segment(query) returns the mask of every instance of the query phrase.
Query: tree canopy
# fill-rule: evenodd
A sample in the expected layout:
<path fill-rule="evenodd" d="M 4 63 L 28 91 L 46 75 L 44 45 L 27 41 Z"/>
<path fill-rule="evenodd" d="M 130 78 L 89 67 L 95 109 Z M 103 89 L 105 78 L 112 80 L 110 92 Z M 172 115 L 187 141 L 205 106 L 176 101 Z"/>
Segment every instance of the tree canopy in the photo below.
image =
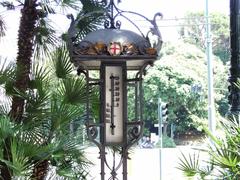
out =
<path fill-rule="evenodd" d="M 213 50 L 213 54 L 217 56 L 225 63 L 229 61 L 230 55 L 230 46 L 229 25 L 229 17 L 226 15 L 221 13 L 215 12 L 216 13 L 211 13 L 209 19 L 210 17 L 211 33 Z M 206 28 L 204 12 L 190 12 L 185 15 L 185 16 L 179 32 L 180 36 L 184 39 L 185 42 L 188 42 L 196 45 L 203 50 L 205 49 L 206 43 L 205 44 L 206 38 L 206 32 L 205 28 Z"/>
<path fill-rule="evenodd" d="M 163 47 L 161 56 L 162 56 L 160 60 L 156 61 L 155 66 L 150 69 L 149 70 L 145 79 L 145 85 L 144 89 L 146 105 L 145 112 L 146 110 L 145 119 L 154 120 L 156 123 L 157 117 L 157 99 L 160 98 L 165 102 L 169 104 L 169 122 L 173 123 L 177 126 L 177 130 L 182 131 L 190 130 L 196 128 L 200 128 L 203 124 L 207 125 L 207 64 L 204 52 L 196 46 L 188 43 L 180 42 L 176 43 L 168 43 Z M 226 78 L 226 70 L 221 61 L 216 56 L 214 59 L 214 79 L 215 83 L 214 87 L 221 89 L 224 89 L 226 84 L 224 78 Z M 216 102 L 220 101 L 224 96 L 224 91 L 216 91 Z"/>

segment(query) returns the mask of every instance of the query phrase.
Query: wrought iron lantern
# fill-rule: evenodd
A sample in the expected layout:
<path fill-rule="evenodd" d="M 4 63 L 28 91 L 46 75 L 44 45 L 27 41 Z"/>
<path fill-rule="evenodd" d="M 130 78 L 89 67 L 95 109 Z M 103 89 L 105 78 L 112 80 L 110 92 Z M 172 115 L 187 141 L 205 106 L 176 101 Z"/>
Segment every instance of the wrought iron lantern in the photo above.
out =
<path fill-rule="evenodd" d="M 94 85 L 100 88 L 100 113 L 99 122 L 94 121 L 91 115 L 89 94 L 87 98 L 88 100 L 86 105 L 87 115 L 86 125 L 88 138 L 97 145 L 100 151 L 101 169 L 101 180 L 105 180 L 105 171 L 107 168 L 110 172 L 109 179 L 117 179 L 117 171 L 122 168 L 123 179 L 127 180 L 127 167 L 128 151 L 130 147 L 140 139 L 143 131 L 143 98 L 142 81 L 147 66 L 152 64 L 157 59 L 162 43 L 161 35 L 156 22 L 156 18 L 162 14 L 157 12 L 151 20 L 140 14 L 133 12 L 120 10 L 116 5 L 114 0 L 105 1 L 107 19 L 104 24 L 105 28 L 89 33 L 83 39 L 79 40 L 76 26 L 78 19 L 72 19 L 70 27 L 68 31 L 69 37 L 68 42 L 68 46 L 72 62 L 77 68 L 79 74 L 84 73 L 86 77 L 88 92 Z M 150 23 L 150 30 L 144 35 L 135 23 L 125 16 L 125 14 L 133 14 L 138 16 Z M 128 110 L 128 94 L 127 89 L 130 85 L 135 88 L 135 95 L 134 99 L 135 103 L 135 118 L 129 121 Z M 139 34 L 129 30 L 124 30 L 120 29 L 120 24 L 119 17 L 122 17 L 131 22 L 136 29 L 139 30 Z M 107 156 L 106 149 L 112 146 L 113 163 L 110 165 L 106 157 Z M 91 71 L 99 71 L 99 78 L 94 78 L 90 77 Z M 130 71 L 136 73 L 132 79 L 127 76 Z M 150 34 L 155 38 L 153 42 L 150 38 Z M 117 158 L 116 154 L 118 154 L 118 163 Z"/>

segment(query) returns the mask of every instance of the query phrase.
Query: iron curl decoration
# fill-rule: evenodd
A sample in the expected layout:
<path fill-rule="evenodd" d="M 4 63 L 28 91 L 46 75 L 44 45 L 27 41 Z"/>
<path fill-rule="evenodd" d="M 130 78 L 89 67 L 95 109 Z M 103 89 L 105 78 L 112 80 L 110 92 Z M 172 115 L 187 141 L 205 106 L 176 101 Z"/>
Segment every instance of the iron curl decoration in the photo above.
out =
<path fill-rule="evenodd" d="M 121 25 L 121 21 L 116 21 L 116 17 L 121 16 L 124 18 L 132 24 L 141 32 L 141 31 L 137 25 L 130 19 L 126 16 L 123 14 L 132 14 L 142 18 L 147 21 L 154 26 L 151 29 L 151 31 L 153 31 L 155 35 L 160 36 L 162 36 L 161 35 L 156 22 L 158 17 L 162 18 L 163 17 L 162 13 L 159 12 L 155 14 L 152 20 L 139 13 L 131 11 L 127 11 L 119 9 L 115 3 L 114 0 L 103 0 L 102 3 L 105 4 L 105 7 L 107 10 L 106 14 L 108 18 L 107 22 L 105 22 L 106 24 L 105 28 L 114 28 L 119 29 Z M 121 2 L 121 1 L 117 0 L 117 4 Z M 115 20 L 116 22 L 115 24 Z M 115 26 L 116 25 L 118 26 Z"/>
<path fill-rule="evenodd" d="M 135 126 L 131 128 L 130 129 L 128 133 L 129 136 L 131 140 L 133 140 L 139 137 L 140 133 L 139 127 Z"/>
<path fill-rule="evenodd" d="M 95 140 L 97 138 L 98 134 L 98 130 L 96 126 L 88 126 L 88 127 L 87 131 L 88 130 L 87 134 L 88 132 L 88 137 L 93 140 Z"/>
<path fill-rule="evenodd" d="M 151 38 L 149 36 L 151 33 L 153 36 L 157 36 L 157 42 L 152 43 L 155 44 L 152 46 L 158 50 L 162 49 L 161 48 L 162 43 L 162 39 L 160 31 L 157 24 L 157 18 L 161 18 L 163 17 L 162 13 L 158 12 L 153 16 L 153 19 L 150 19 L 139 13 L 131 11 L 127 11 L 119 9 L 116 4 L 115 1 L 116 0 L 102 0 L 101 3 L 105 4 L 106 12 L 106 17 L 109 19 L 106 19 L 104 23 L 104 27 L 107 29 L 120 29 L 122 24 L 120 20 L 117 20 L 118 17 L 122 17 L 123 18 L 129 22 L 138 30 L 142 37 L 143 37 L 149 40 L 149 42 Z M 148 31 L 146 35 L 144 35 L 144 34 L 136 23 L 128 17 L 127 18 L 126 14 L 131 14 L 139 17 L 151 24 L 150 30 Z M 121 2 L 120 0 L 117 0 L 117 4 Z"/>
<path fill-rule="evenodd" d="M 113 29 L 111 28 L 116 29 L 120 29 L 121 27 L 121 21 L 117 20 L 119 21 L 113 22 L 115 21 L 111 22 L 110 20 L 105 20 L 104 25 L 105 28 L 108 29 Z"/>
<path fill-rule="evenodd" d="M 144 127 L 143 129 L 144 124 L 143 121 L 132 121 L 134 122 L 129 122 L 127 123 L 128 127 L 128 132 L 127 130 L 128 138 L 128 142 L 127 146 L 130 147 L 134 144 L 141 138 L 143 131 Z"/>

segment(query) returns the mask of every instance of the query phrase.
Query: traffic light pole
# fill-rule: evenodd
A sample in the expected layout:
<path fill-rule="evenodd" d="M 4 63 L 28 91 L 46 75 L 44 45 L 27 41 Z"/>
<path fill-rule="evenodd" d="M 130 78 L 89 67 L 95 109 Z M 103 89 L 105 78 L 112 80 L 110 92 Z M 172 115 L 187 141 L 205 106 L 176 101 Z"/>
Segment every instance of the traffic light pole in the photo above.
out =
<path fill-rule="evenodd" d="M 206 52 L 207 62 L 208 80 L 208 121 L 209 129 L 211 133 L 215 134 L 216 127 L 215 110 L 214 103 L 214 99 L 213 80 L 213 70 L 212 47 L 212 43 L 211 30 L 209 13 L 208 0 L 206 0 L 206 7 L 205 11 L 206 23 Z"/>
<path fill-rule="evenodd" d="M 162 138 L 162 127 L 163 121 L 162 123 L 163 119 L 162 114 L 162 109 L 161 98 L 159 98 L 158 101 L 158 118 L 159 126 L 158 130 L 159 140 L 160 149 L 159 147 L 159 154 L 160 170 L 160 180 L 162 180 L 162 166 L 163 168 L 162 163 L 162 143 L 163 145 Z"/>

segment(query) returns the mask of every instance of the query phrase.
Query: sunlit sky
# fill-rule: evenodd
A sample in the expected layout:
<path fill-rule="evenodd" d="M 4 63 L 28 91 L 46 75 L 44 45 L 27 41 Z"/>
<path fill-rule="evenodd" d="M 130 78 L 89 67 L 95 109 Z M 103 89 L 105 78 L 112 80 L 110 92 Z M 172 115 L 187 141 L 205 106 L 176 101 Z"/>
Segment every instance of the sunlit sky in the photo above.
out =
<path fill-rule="evenodd" d="M 181 20 L 186 12 L 197 11 L 204 11 L 206 4 L 206 0 L 147 0 L 122 0 L 118 7 L 124 10 L 134 11 L 139 13 L 151 19 L 152 19 L 156 12 L 161 12 L 163 15 L 163 20 L 158 21 L 160 30 L 162 34 L 164 41 L 173 41 L 176 37 L 177 21 L 174 19 L 179 19 Z M 2 15 L 7 23 L 7 36 L 1 40 L 0 45 L 0 56 L 9 58 L 13 60 L 16 56 L 17 47 L 16 40 L 19 22 L 19 16 L 20 18 L 19 10 L 15 11 L 6 11 L 0 8 L 0 15 Z M 229 13 L 229 0 L 209 0 L 209 12 L 221 12 L 228 15 Z M 55 22 L 54 26 L 58 28 L 60 33 L 65 31 L 69 24 L 69 20 L 64 16 L 55 16 L 54 20 Z M 133 19 L 143 30 L 147 26 L 141 18 L 134 17 Z M 122 22 L 122 28 L 126 29 L 131 27 L 126 23 Z"/>

